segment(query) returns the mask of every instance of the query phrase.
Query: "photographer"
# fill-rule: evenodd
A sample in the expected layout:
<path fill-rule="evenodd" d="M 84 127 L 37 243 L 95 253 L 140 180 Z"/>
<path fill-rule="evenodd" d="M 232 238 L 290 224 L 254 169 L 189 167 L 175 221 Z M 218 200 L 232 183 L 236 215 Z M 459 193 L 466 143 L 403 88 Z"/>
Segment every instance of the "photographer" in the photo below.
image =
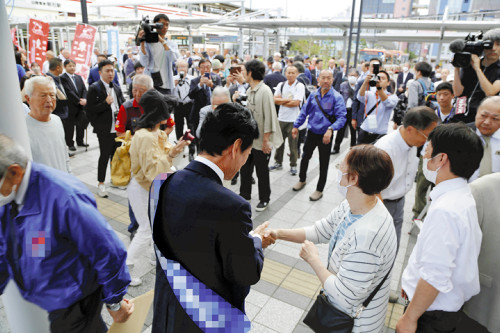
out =
<path fill-rule="evenodd" d="M 179 103 L 178 107 L 174 109 L 175 124 L 175 130 L 177 141 L 183 136 L 184 130 L 184 124 L 185 122 L 188 128 L 192 128 L 190 125 L 189 117 L 193 104 L 193 100 L 189 97 L 190 85 L 194 77 L 188 74 L 188 64 L 186 60 L 181 60 L 176 63 L 178 75 L 174 76 L 174 82 L 175 86 L 174 91 L 174 96 L 178 98 Z M 189 147 L 189 151 L 190 155 L 194 155 L 195 149 L 195 145 L 192 143 Z"/>
<path fill-rule="evenodd" d="M 140 44 L 140 62 L 146 67 L 146 74 L 150 75 L 153 79 L 155 89 L 164 94 L 171 94 L 174 88 L 174 84 L 172 64 L 180 57 L 177 45 L 174 41 L 166 40 L 166 34 L 169 27 L 169 19 L 167 15 L 163 14 L 159 14 L 154 17 L 153 22 L 163 24 L 162 28 L 158 30 L 158 43 L 149 43 L 143 40 Z M 138 33 L 138 38 L 142 39 L 145 35 L 145 31 L 143 30 Z"/>
<path fill-rule="evenodd" d="M 500 66 L 499 55 L 492 49 L 484 49 L 484 56 L 481 60 L 476 54 L 471 54 L 471 66 L 464 68 L 455 67 L 455 72 L 453 84 L 453 88 L 456 97 L 460 97 L 464 96 L 468 98 L 468 109 L 464 121 L 467 122 L 474 121 L 478 106 L 483 99 L 487 96 L 492 96 L 497 95 L 500 91 Z M 484 40 L 490 40 L 497 45 L 500 41 L 500 29 L 494 29 L 485 33 Z"/>

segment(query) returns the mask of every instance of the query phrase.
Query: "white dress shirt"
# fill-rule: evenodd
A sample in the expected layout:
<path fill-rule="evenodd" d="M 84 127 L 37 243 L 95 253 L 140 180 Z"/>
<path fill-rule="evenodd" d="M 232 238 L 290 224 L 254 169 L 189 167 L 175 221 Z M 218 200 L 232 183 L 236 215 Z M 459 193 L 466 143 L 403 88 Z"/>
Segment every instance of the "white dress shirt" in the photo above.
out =
<path fill-rule="evenodd" d="M 224 174 L 223 172 L 216 164 L 209 160 L 201 156 L 198 156 L 194 159 L 197 161 L 207 166 L 211 169 L 217 174 L 221 181 L 222 183 L 224 180 Z"/>
<path fill-rule="evenodd" d="M 451 312 L 456 312 L 462 307 L 464 302 L 480 292 L 478 261 L 482 237 L 478 221 L 475 201 L 466 180 L 462 178 L 455 178 L 438 184 L 431 192 L 430 196 L 432 201 L 419 236 L 402 276 L 402 287 L 411 301 L 413 297 L 420 277 L 439 291 L 438 295 L 427 311 L 441 310 Z"/>
<path fill-rule="evenodd" d="M 378 94 L 371 91 L 366 91 L 365 96 L 361 96 L 358 90 L 357 98 L 361 103 L 365 104 L 365 108 L 364 112 L 368 113 L 372 108 L 374 106 L 378 103 L 378 106 L 370 113 L 361 126 L 361 130 L 362 129 L 367 132 L 379 134 L 386 134 L 387 132 L 389 121 L 390 116 L 394 108 L 397 104 L 399 100 L 395 94 L 388 94 L 386 90 L 385 93 L 389 96 L 385 101 L 381 101 L 381 99 Z M 375 116 L 377 121 L 377 126 L 370 129 L 370 123 L 367 119 L 371 116 Z"/>
<path fill-rule="evenodd" d="M 391 158 L 394 170 L 394 175 L 390 184 L 386 189 L 381 192 L 383 200 L 384 199 L 394 200 L 402 197 L 411 190 L 418 168 L 418 164 L 419 160 L 417 156 L 417 147 L 410 147 L 404 140 L 400 132 L 403 127 L 399 127 L 396 131 L 382 137 L 375 144 L 375 146 L 387 152 Z"/>
<path fill-rule="evenodd" d="M 500 172 L 500 128 L 490 138 L 491 153 L 492 155 L 491 159 L 492 163 L 492 173 Z M 468 181 L 471 182 L 479 178 L 479 167 Z M 485 142 L 482 135 L 478 129 L 476 129 L 476 134 L 480 137 L 484 147 Z"/>
<path fill-rule="evenodd" d="M 101 78 L 101 80 L 106 90 L 107 95 L 112 94 L 113 99 L 113 103 L 109 104 L 112 110 L 112 115 L 111 113 L 112 119 L 112 126 L 110 132 L 111 133 L 116 133 L 115 124 L 115 114 L 117 115 L 119 110 L 117 97 L 114 89 L 111 89 L 108 83 L 104 82 Z"/>

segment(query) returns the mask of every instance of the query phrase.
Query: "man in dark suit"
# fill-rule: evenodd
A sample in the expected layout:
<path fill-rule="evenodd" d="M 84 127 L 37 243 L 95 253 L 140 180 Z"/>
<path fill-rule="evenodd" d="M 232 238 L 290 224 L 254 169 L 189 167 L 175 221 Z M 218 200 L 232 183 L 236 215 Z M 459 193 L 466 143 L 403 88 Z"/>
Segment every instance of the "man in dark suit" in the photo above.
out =
<path fill-rule="evenodd" d="M 333 85 L 334 89 L 338 92 L 340 91 L 340 86 L 344 79 L 345 75 L 342 68 L 341 68 L 335 73 L 334 78 Z"/>
<path fill-rule="evenodd" d="M 272 70 L 273 70 L 272 74 L 269 74 L 265 76 L 263 81 L 266 85 L 270 87 L 273 93 L 274 94 L 276 86 L 280 83 L 288 80 L 286 78 L 281 72 L 282 70 L 282 66 L 280 62 L 274 62 L 272 65 Z"/>
<path fill-rule="evenodd" d="M 100 151 L 100 155 L 98 165 L 98 195 L 102 197 L 107 197 L 107 193 L 104 184 L 108 160 L 111 161 L 116 149 L 119 144 L 115 140 L 116 136 L 115 123 L 119 109 L 125 100 L 119 87 L 112 82 L 115 72 L 113 62 L 108 60 L 104 60 L 99 63 L 98 67 L 100 75 L 100 80 L 92 84 L 89 88 L 87 96 L 87 103 L 86 108 L 87 116 L 91 123 L 98 138 Z"/>
<path fill-rule="evenodd" d="M 100 75 L 98 66 L 96 66 L 89 71 L 88 84 L 89 86 L 96 82 L 100 80 Z M 118 76 L 116 71 L 115 69 L 114 74 L 113 83 L 118 87 L 120 87 Z M 99 63 L 104 60 L 107 60 L 107 56 L 103 54 L 101 54 L 97 56 L 98 62 Z"/>
<path fill-rule="evenodd" d="M 75 75 L 76 65 L 72 59 L 67 59 L 64 63 L 64 65 L 66 72 L 60 76 L 62 84 L 67 94 L 69 113 L 67 120 L 64 124 L 65 128 L 65 137 L 67 145 L 71 151 L 77 151 L 74 145 L 73 136 L 75 127 L 76 125 L 76 144 L 81 147 L 88 147 L 88 144 L 84 143 L 84 132 L 88 125 L 88 121 L 84 111 L 84 106 L 86 105 L 87 89 L 81 76 L 76 74 Z"/>
<path fill-rule="evenodd" d="M 221 85 L 221 79 L 218 75 L 211 73 L 211 64 L 209 60 L 205 59 L 201 59 L 199 63 L 200 76 L 197 77 L 191 80 L 189 95 L 189 97 L 193 102 L 190 118 L 192 128 L 191 129 L 192 134 L 195 133 L 199 123 L 199 115 L 201 108 L 211 104 L 211 95 L 214 88 Z M 198 148 L 199 146 L 199 140 L 195 138 L 194 142 Z M 191 153 L 188 157 L 191 161 L 194 157 Z"/>
<path fill-rule="evenodd" d="M 397 93 L 398 96 L 406 91 L 406 86 L 408 81 L 414 78 L 413 74 L 409 72 L 410 67 L 409 63 L 405 63 L 403 67 L 401 72 L 398 73 L 397 81 L 397 85 L 396 89 Z"/>
<path fill-rule="evenodd" d="M 201 152 L 187 167 L 171 176 L 161 188 L 153 229 L 153 240 L 164 257 L 179 262 L 183 268 L 237 309 L 245 312 L 245 298 L 250 290 L 250 286 L 258 282 L 263 265 L 263 256 L 262 247 L 267 246 L 268 239 L 261 237 L 268 222 L 259 226 L 252 232 L 251 206 L 247 201 L 222 185 L 223 180 L 230 180 L 246 161 L 252 149 L 253 140 L 259 137 L 258 125 L 248 110 L 236 104 L 228 103 L 220 105 L 214 112 L 208 113 L 201 130 Z M 160 265 L 157 262 L 154 305 L 153 332 L 201 332 L 200 328 L 186 313 L 178 301 Z"/>
<path fill-rule="evenodd" d="M 67 98 L 65 90 L 61 82 L 61 78 L 59 77 L 63 72 L 63 64 L 61 59 L 53 57 L 49 62 L 49 72 L 47 72 L 47 76 L 51 77 L 55 84 L 57 89 L 56 94 L 57 99 L 56 103 L 56 107 L 53 113 L 60 117 L 64 124 L 67 118 L 69 113 L 68 108 Z"/>

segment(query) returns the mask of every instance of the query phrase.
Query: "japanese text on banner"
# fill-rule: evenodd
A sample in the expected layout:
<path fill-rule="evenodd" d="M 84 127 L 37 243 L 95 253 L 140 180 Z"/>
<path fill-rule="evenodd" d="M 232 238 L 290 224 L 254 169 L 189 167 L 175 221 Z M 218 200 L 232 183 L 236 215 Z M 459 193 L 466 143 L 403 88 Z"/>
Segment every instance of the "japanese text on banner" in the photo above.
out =
<path fill-rule="evenodd" d="M 81 76 L 86 82 L 89 72 L 89 71 L 96 33 L 97 29 L 92 26 L 81 24 L 77 24 L 75 34 L 73 41 L 71 51 L 71 58 L 75 61 L 76 65 L 76 73 Z"/>

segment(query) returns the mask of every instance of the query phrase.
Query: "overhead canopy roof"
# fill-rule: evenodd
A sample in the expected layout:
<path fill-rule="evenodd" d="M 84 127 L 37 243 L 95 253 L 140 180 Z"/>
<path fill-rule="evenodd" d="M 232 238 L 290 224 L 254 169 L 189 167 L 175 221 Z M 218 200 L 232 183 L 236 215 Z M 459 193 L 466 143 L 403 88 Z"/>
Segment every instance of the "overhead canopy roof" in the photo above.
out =
<path fill-rule="evenodd" d="M 385 32 L 376 34 L 370 33 L 361 33 L 360 37 L 368 41 L 393 41 L 417 42 L 440 43 L 438 42 L 448 43 L 456 39 L 462 39 L 466 36 L 464 33 L 456 32 L 449 32 L 444 35 L 443 39 L 441 39 L 441 32 L 420 32 L 417 34 L 412 34 L 397 32 Z M 315 39 L 313 40 L 345 40 L 345 36 L 339 33 L 335 34 L 327 34 L 287 33 L 286 37 L 290 40 Z"/>
<path fill-rule="evenodd" d="M 146 5 L 186 5 L 193 4 L 191 5 L 210 4 L 231 4 L 235 2 L 243 2 L 244 0 L 237 1 L 225 0 L 216 1 L 212 0 L 182 0 L 178 1 L 156 0 L 147 0 L 143 1 L 133 0 L 116 0 L 118 1 L 110 0 L 99 0 L 87 5 L 90 7 L 106 7 L 123 6 Z"/>

